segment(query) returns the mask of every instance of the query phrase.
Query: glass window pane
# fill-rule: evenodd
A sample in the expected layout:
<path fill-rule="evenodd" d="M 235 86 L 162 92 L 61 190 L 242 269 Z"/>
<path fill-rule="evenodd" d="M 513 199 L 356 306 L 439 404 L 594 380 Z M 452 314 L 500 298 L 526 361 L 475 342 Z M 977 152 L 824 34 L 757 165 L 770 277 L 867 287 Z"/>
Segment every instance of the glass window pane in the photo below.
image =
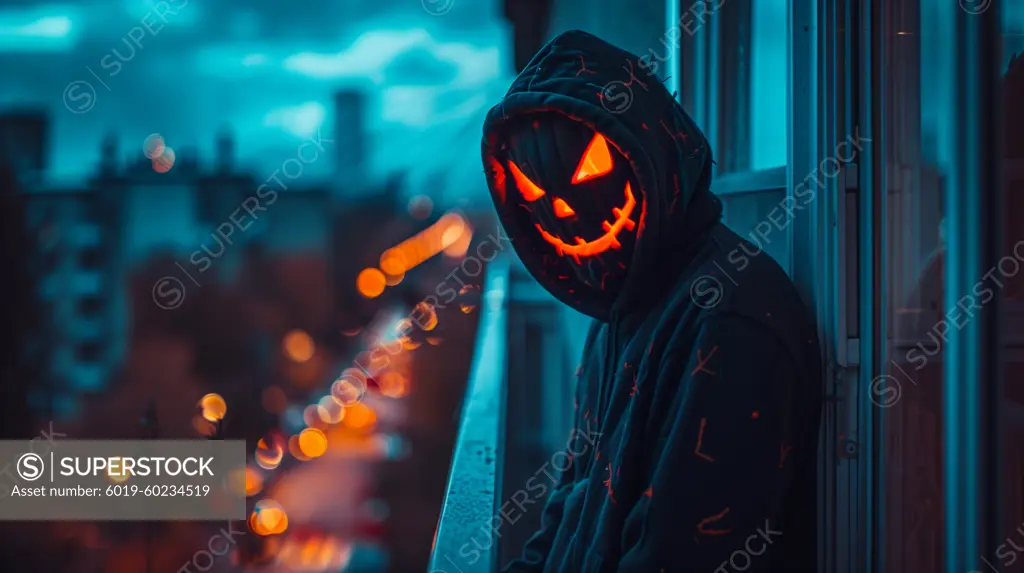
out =
<path fill-rule="evenodd" d="M 957 6 L 924 1 L 885 5 L 887 52 L 884 56 L 885 115 L 888 123 L 885 130 L 888 212 L 884 240 L 887 261 L 888 333 L 888 359 L 884 375 L 871 387 L 873 401 L 880 407 L 884 426 L 884 451 L 885 491 L 879 508 L 886 537 L 884 573 L 942 570 L 944 537 L 943 468 L 943 378 L 948 310 L 943 299 L 944 239 L 943 189 L 949 182 L 949 106 L 952 81 L 948 47 L 953 38 L 953 17 Z"/>
<path fill-rule="evenodd" d="M 755 170 L 781 166 L 787 163 L 788 134 L 787 77 L 788 64 L 787 51 L 787 0 L 759 0 L 751 3 L 752 43 L 751 55 L 750 112 L 750 168 Z"/>

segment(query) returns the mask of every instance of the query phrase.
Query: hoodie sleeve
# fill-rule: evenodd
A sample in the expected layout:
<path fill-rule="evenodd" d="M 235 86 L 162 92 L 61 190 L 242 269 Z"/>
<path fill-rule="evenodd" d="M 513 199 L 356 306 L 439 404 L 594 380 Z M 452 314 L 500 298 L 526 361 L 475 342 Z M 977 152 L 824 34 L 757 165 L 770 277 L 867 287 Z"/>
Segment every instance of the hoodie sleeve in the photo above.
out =
<path fill-rule="evenodd" d="M 763 326 L 740 316 L 712 316 L 704 322 L 690 354 L 663 369 L 658 387 L 675 389 L 668 408 L 662 422 L 651 429 L 658 437 L 654 442 L 652 471 L 649 488 L 630 512 L 623 529 L 621 571 L 689 571 L 711 573 L 736 558 L 736 566 L 749 573 L 771 566 L 768 558 L 759 558 L 781 534 L 776 520 L 785 490 L 793 479 L 787 459 L 792 444 L 791 396 L 798 377 L 792 360 L 781 342 Z"/>
<path fill-rule="evenodd" d="M 503 573 L 541 573 L 544 569 L 548 555 L 554 543 L 562 518 L 565 501 L 573 489 L 572 471 L 570 467 L 569 471 L 562 472 L 557 485 L 548 499 L 543 511 L 541 527 L 526 543 L 521 557 L 510 562 L 503 568 Z"/>

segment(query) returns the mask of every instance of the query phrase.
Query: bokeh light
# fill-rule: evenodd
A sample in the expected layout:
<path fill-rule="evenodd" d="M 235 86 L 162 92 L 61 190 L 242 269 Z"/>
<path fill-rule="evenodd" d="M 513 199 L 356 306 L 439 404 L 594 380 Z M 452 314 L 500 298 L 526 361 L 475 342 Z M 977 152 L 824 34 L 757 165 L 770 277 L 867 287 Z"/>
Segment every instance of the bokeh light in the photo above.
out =
<path fill-rule="evenodd" d="M 143 145 L 143 150 L 145 157 L 151 160 L 156 159 L 162 155 L 166 146 L 163 137 L 157 133 L 153 133 L 145 138 Z"/>
<path fill-rule="evenodd" d="M 219 394 L 213 393 L 209 393 L 201 398 L 198 405 L 201 410 L 202 417 L 208 421 L 213 422 L 217 422 L 223 419 L 226 414 L 227 407 L 224 399 Z"/>
<path fill-rule="evenodd" d="M 298 435 L 294 435 L 289 438 L 288 443 L 288 449 L 293 458 L 304 462 L 309 461 L 313 459 L 305 455 L 301 448 Z"/>
<path fill-rule="evenodd" d="M 319 402 L 316 408 L 319 416 L 322 421 L 327 424 L 336 424 L 341 422 L 345 415 L 346 410 L 340 403 L 331 396 L 325 396 Z"/>
<path fill-rule="evenodd" d="M 408 206 L 408 212 L 414 219 L 421 220 L 427 219 L 432 214 L 434 206 L 432 200 L 427 195 L 417 195 L 410 200 Z"/>
<path fill-rule="evenodd" d="M 350 368 L 343 371 L 340 377 L 332 384 L 331 391 L 331 396 L 340 404 L 344 406 L 350 406 L 359 402 L 364 395 L 367 389 L 367 380 L 365 375 L 361 370 L 354 368 Z"/>
<path fill-rule="evenodd" d="M 314 459 L 319 457 L 326 452 L 328 443 L 326 435 L 320 429 L 314 428 L 306 428 L 298 435 L 298 446 L 300 450 L 307 458 Z"/>
<path fill-rule="evenodd" d="M 288 529 L 288 518 L 287 514 L 281 505 L 274 501 L 269 499 L 263 499 L 256 503 L 249 520 L 249 525 L 251 530 L 258 535 L 262 536 L 275 535 L 283 533 Z"/>
<path fill-rule="evenodd" d="M 480 289 L 478 285 L 464 285 L 459 292 L 459 303 L 460 309 L 464 314 L 469 314 L 479 305 L 480 297 Z"/>
<path fill-rule="evenodd" d="M 445 255 L 451 258 L 460 258 L 465 257 L 472 242 L 473 233 L 467 222 L 465 223 L 459 235 L 452 243 L 447 245 L 443 251 Z"/>
<path fill-rule="evenodd" d="M 262 491 L 264 480 L 258 469 L 248 466 L 245 470 L 245 488 L 246 496 L 249 497 L 256 495 Z"/>
<path fill-rule="evenodd" d="M 125 472 L 123 469 L 123 461 L 118 463 L 116 467 L 108 467 L 106 471 L 107 477 L 109 481 L 115 484 L 123 483 L 128 480 L 131 476 L 130 472 Z M 110 460 L 118 459 L 116 460 L 122 460 L 125 458 L 115 457 Z"/>
<path fill-rule="evenodd" d="M 302 363 L 306 362 L 312 358 L 315 352 L 315 344 L 311 336 L 304 331 L 296 329 L 289 332 L 285 335 L 283 342 L 283 347 L 286 354 L 290 359 L 296 362 Z"/>
<path fill-rule="evenodd" d="M 159 173 L 167 173 L 174 165 L 176 156 L 172 148 L 168 147 L 164 147 L 161 154 L 152 160 L 152 165 L 154 170 Z"/>
<path fill-rule="evenodd" d="M 381 393 L 385 396 L 393 398 L 400 398 L 406 396 L 409 390 L 409 382 L 406 376 L 398 372 L 392 371 L 386 371 L 380 378 L 378 383 Z"/>
<path fill-rule="evenodd" d="M 431 331 L 437 326 L 438 322 L 436 311 L 433 305 L 425 301 L 423 301 L 417 304 L 412 314 L 417 317 L 416 321 L 420 328 L 425 331 Z"/>
<path fill-rule="evenodd" d="M 258 442 L 255 454 L 255 459 L 258 466 L 267 470 L 272 470 L 278 467 L 283 459 L 284 453 L 284 439 L 279 433 L 275 432 L 262 439 Z"/>
<path fill-rule="evenodd" d="M 371 408 L 364 403 L 357 403 L 349 406 L 342 424 L 351 429 L 367 432 L 372 431 L 377 421 L 377 415 Z"/>
<path fill-rule="evenodd" d="M 403 276 L 408 269 L 406 263 L 405 257 L 402 249 L 396 247 L 386 250 L 381 256 L 379 262 L 381 271 L 390 276 Z"/>
<path fill-rule="evenodd" d="M 426 342 L 432 346 L 439 346 L 443 341 L 444 340 L 440 337 L 426 337 Z"/>
<path fill-rule="evenodd" d="M 356 283 L 358 291 L 366 298 L 374 298 L 380 295 L 384 290 L 387 284 L 387 280 L 385 275 L 381 270 L 374 268 L 367 268 L 360 272 L 357 278 Z"/>
<path fill-rule="evenodd" d="M 317 427 L 323 423 L 320 417 L 317 404 L 313 404 L 305 407 L 303 411 L 303 422 L 306 426 Z"/>
<path fill-rule="evenodd" d="M 419 347 L 422 343 L 413 339 L 411 335 L 414 331 L 414 325 L 412 319 L 408 317 L 399 320 L 396 325 L 395 330 L 397 340 L 401 343 L 404 350 L 414 350 Z"/>
<path fill-rule="evenodd" d="M 353 555 L 353 548 L 350 543 L 328 536 L 317 533 L 312 535 L 290 536 L 284 540 L 277 555 L 277 562 L 289 571 L 329 572 L 340 571 L 347 571 Z"/>

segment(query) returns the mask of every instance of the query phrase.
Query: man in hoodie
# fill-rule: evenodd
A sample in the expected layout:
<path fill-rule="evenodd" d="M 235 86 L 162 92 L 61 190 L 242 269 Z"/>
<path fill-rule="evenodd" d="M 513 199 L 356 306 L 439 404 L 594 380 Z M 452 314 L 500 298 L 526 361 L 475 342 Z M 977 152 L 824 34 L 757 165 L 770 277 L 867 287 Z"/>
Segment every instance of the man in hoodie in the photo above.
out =
<path fill-rule="evenodd" d="M 788 276 L 772 259 L 721 224 L 721 203 L 710 191 L 712 156 L 707 139 L 657 78 L 644 76 L 637 57 L 584 32 L 574 31 L 559 35 L 537 54 L 486 118 L 482 151 L 490 189 L 501 222 L 523 264 L 555 298 L 594 318 L 577 374 L 575 427 L 598 429 L 602 440 L 565 469 L 543 512 L 541 529 L 528 542 L 523 557 L 508 564 L 506 572 L 621 572 L 814 571 L 816 566 L 816 455 L 822 381 L 815 327 Z M 629 108 L 609 110 L 610 84 L 628 90 Z"/>

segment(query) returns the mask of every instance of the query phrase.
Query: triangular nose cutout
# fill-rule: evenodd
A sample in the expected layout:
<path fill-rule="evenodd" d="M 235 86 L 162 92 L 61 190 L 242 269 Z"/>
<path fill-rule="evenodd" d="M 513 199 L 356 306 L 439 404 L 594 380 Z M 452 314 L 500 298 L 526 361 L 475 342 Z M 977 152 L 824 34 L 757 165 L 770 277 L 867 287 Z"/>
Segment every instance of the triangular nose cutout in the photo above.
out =
<path fill-rule="evenodd" d="M 596 133 L 589 144 L 573 177 L 572 183 L 578 183 L 604 175 L 610 172 L 613 167 L 612 157 L 606 140 L 600 133 Z"/>
<path fill-rule="evenodd" d="M 560 198 L 556 198 L 553 202 L 553 209 L 557 218 L 565 218 L 574 216 L 575 212 L 565 201 Z"/>

